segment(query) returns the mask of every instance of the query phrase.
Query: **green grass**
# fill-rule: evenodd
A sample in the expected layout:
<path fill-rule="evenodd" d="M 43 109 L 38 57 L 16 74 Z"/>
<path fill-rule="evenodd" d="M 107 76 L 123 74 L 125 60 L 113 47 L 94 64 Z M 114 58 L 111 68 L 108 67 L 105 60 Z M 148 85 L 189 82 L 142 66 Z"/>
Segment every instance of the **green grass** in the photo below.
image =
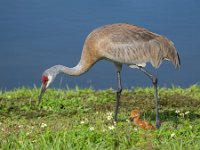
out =
<path fill-rule="evenodd" d="M 159 88 L 159 111 L 162 124 L 161 128 L 157 130 L 145 130 L 137 128 L 134 124 L 129 122 L 130 111 L 134 108 L 140 108 L 143 119 L 155 124 L 155 112 L 153 88 L 137 88 L 130 90 L 123 90 L 121 98 L 118 123 L 114 123 L 112 117 L 115 104 L 115 91 L 111 89 L 97 91 L 90 89 L 71 89 L 61 90 L 51 89 L 47 90 L 44 96 L 40 107 L 37 106 L 37 102 L 39 93 L 39 89 L 36 88 L 32 89 L 23 88 L 10 91 L 0 91 L 0 149 L 53 149 L 57 150 L 64 149 L 70 150 L 71 149 L 117 149 L 121 150 L 134 149 L 185 150 L 200 150 L 200 86 L 194 85 L 189 88 L 183 89 L 179 87 L 174 87 L 169 89 L 163 88 Z"/>

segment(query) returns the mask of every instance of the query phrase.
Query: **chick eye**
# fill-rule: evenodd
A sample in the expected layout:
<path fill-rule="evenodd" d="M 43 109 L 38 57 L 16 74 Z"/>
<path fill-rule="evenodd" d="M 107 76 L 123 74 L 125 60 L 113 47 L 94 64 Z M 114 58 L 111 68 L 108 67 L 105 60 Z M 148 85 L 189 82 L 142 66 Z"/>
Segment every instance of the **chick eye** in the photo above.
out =
<path fill-rule="evenodd" d="M 48 79 L 48 77 L 43 75 L 42 78 L 42 83 L 45 84 L 47 83 Z"/>

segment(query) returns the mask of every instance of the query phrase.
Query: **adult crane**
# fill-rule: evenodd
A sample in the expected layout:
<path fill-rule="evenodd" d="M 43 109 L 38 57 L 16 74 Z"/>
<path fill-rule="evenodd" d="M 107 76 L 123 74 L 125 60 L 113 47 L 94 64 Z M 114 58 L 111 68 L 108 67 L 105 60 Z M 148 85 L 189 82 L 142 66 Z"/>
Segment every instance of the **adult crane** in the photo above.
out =
<path fill-rule="evenodd" d="M 63 73 L 67 75 L 73 76 L 77 76 L 81 75 L 89 70 L 96 62 L 100 60 L 105 59 L 113 63 L 116 69 L 117 75 L 117 82 L 118 88 L 116 92 L 116 105 L 115 109 L 114 120 L 117 121 L 117 117 L 120 97 L 122 92 L 121 79 L 120 73 L 122 68 L 122 65 L 125 64 L 132 68 L 138 69 L 146 75 L 151 79 L 154 87 L 154 91 L 156 111 L 156 127 L 159 128 L 160 126 L 158 111 L 157 79 L 157 78 L 145 69 L 146 63 L 151 63 L 153 67 L 158 68 L 163 60 L 168 60 L 172 62 L 176 68 L 180 68 L 180 59 L 178 53 L 175 48 L 173 42 L 165 37 L 149 31 L 147 29 L 139 27 L 135 25 L 127 24 L 110 24 L 94 29 L 87 37 L 84 44 L 80 61 L 75 67 L 71 68 L 61 65 L 56 65 L 44 71 L 42 75 L 42 86 L 39 98 L 39 105 L 43 94 L 49 85 L 53 82 L 55 78 L 59 73 Z"/>

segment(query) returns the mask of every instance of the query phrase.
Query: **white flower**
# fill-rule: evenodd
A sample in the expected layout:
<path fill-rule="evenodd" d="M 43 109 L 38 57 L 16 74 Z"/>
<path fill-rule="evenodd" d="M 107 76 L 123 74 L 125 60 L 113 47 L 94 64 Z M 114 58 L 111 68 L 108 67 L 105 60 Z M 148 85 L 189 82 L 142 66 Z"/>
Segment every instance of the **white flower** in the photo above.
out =
<path fill-rule="evenodd" d="M 179 115 L 184 118 L 184 113 L 180 113 Z"/>
<path fill-rule="evenodd" d="M 86 118 L 84 119 L 79 123 L 82 124 L 86 124 L 90 121 Z"/>
<path fill-rule="evenodd" d="M 91 127 L 89 128 L 91 132 L 92 131 L 94 130 L 94 127 Z"/>
<path fill-rule="evenodd" d="M 193 128 L 191 124 L 189 127 L 191 130 Z"/>
<path fill-rule="evenodd" d="M 176 134 L 174 132 L 171 134 L 171 138 L 175 137 Z"/>
<path fill-rule="evenodd" d="M 81 121 L 80 124 L 84 124 L 85 122 L 86 121 Z"/>
<path fill-rule="evenodd" d="M 41 124 L 41 128 L 43 128 L 47 127 L 47 124 L 43 123 Z"/>
<path fill-rule="evenodd" d="M 115 128 L 112 124 L 111 126 L 108 126 L 109 130 L 113 130 Z"/>
<path fill-rule="evenodd" d="M 189 111 L 186 111 L 185 114 L 186 115 L 190 113 Z"/>
<path fill-rule="evenodd" d="M 22 125 L 17 126 L 20 128 L 21 128 L 24 126 Z"/>
<path fill-rule="evenodd" d="M 107 116 L 107 120 L 111 120 L 112 118 L 112 116 Z"/>
<path fill-rule="evenodd" d="M 108 117 L 109 116 L 112 116 L 114 114 L 111 112 L 107 112 Z"/>
<path fill-rule="evenodd" d="M 137 131 L 139 129 L 135 127 L 134 126 L 134 131 Z"/>
<path fill-rule="evenodd" d="M 113 116 L 112 112 L 107 112 L 107 120 L 111 120 L 113 118 L 112 114 Z"/>
<path fill-rule="evenodd" d="M 180 110 L 176 110 L 175 113 L 178 113 L 176 114 L 180 113 Z"/>

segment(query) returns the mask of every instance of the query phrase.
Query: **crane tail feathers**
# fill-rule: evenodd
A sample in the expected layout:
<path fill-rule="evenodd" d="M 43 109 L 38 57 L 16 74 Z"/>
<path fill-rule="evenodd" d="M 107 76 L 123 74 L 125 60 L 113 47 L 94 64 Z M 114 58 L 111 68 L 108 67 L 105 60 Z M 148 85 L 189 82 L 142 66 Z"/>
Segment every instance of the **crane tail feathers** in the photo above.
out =
<path fill-rule="evenodd" d="M 174 65 L 176 69 L 180 69 L 181 63 L 180 57 L 178 53 L 178 51 L 175 56 L 174 54 L 174 56 L 170 58 L 170 60 Z"/>
<path fill-rule="evenodd" d="M 178 62 L 176 64 L 176 68 L 178 68 L 179 69 L 181 65 L 181 62 L 179 54 L 177 52 L 177 56 Z"/>
<path fill-rule="evenodd" d="M 167 39 L 167 42 L 165 42 L 169 44 L 166 44 L 165 48 L 164 47 L 165 51 L 164 54 L 165 58 L 169 59 L 174 65 L 176 69 L 179 69 L 181 65 L 181 62 L 180 57 L 172 41 L 171 41 Z M 166 47 L 168 49 L 165 49 Z"/>

